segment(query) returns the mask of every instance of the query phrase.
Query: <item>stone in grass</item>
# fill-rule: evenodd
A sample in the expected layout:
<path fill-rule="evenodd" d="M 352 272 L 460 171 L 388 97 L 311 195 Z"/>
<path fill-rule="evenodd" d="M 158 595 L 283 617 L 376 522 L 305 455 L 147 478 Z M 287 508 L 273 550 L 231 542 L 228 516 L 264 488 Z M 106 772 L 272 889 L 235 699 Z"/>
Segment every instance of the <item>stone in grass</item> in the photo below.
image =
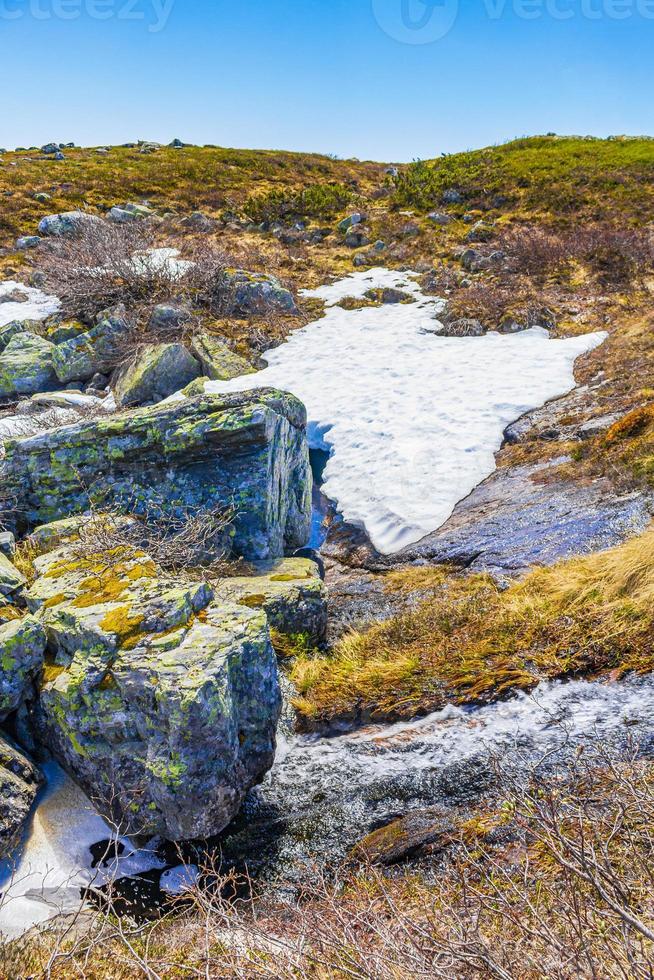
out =
<path fill-rule="evenodd" d="M 451 815 L 437 806 L 412 812 L 374 831 L 363 838 L 351 853 L 351 857 L 359 861 L 370 864 L 393 865 L 409 858 L 426 848 L 442 850 L 448 843 L 448 837 L 454 829 Z"/>
<path fill-rule="evenodd" d="M 274 276 L 261 273 L 254 273 L 243 270 L 237 270 L 228 274 L 227 286 L 232 292 L 235 312 L 243 316 L 256 315 L 263 315 L 276 312 L 296 315 L 298 311 L 293 294 L 281 284 Z"/>
<path fill-rule="evenodd" d="M 47 638 L 43 626 L 32 616 L 27 616 L 22 619 L 12 621 L 0 626 L 0 722 L 2 722 L 26 700 L 43 667 Z"/>
<path fill-rule="evenodd" d="M 306 434 L 306 411 L 294 396 L 271 389 L 258 389 L 246 392 L 202 396 L 80 422 L 26 438 L 9 440 L 0 464 L 0 508 L 12 516 L 6 522 L 9 530 L 24 532 L 37 525 L 88 511 L 92 500 L 98 508 L 128 507 L 137 516 L 152 507 L 174 510 L 182 503 L 186 511 L 233 507 L 234 518 L 215 545 L 251 560 L 274 559 L 305 545 L 310 533 L 312 483 Z M 16 512 L 15 500 L 22 500 L 22 507 Z"/>
<path fill-rule="evenodd" d="M 478 337 L 483 336 L 486 332 L 482 324 L 479 320 L 472 318 L 460 318 L 455 320 L 445 323 L 439 333 L 440 336 L 451 337 Z"/>
<path fill-rule="evenodd" d="M 40 236 L 33 235 L 31 236 L 21 236 L 16 241 L 16 248 L 19 250 L 25 250 L 37 247 L 40 244 L 41 240 Z"/>
<path fill-rule="evenodd" d="M 11 338 L 0 355 L 0 397 L 12 397 L 52 390 L 59 386 L 53 363 L 55 345 L 40 337 L 24 331 L 17 331 Z"/>
<path fill-rule="evenodd" d="M 220 338 L 202 329 L 194 335 L 190 343 L 191 350 L 200 363 L 205 376 L 213 380 L 228 380 L 246 374 L 253 373 L 255 369 L 246 360 L 236 353 Z"/>
<path fill-rule="evenodd" d="M 176 330 L 192 320 L 192 313 L 186 308 L 169 304 L 160 304 L 153 309 L 149 321 L 149 325 L 152 330 Z"/>
<path fill-rule="evenodd" d="M 8 857 L 19 842 L 23 828 L 28 818 L 38 791 L 43 782 L 40 772 L 28 758 L 4 738 L 0 736 L 0 859 Z"/>
<path fill-rule="evenodd" d="M 224 579 L 215 586 L 216 599 L 223 599 L 249 607 L 264 610 L 272 629 L 285 637 L 306 639 L 310 645 L 320 644 L 325 638 L 327 618 L 324 584 L 317 564 L 310 559 L 293 557 L 270 562 L 253 562 L 248 565 L 247 575 Z"/>
<path fill-rule="evenodd" d="M 38 230 L 41 235 L 56 237 L 74 236 L 85 226 L 101 224 L 102 218 L 78 210 L 45 216 L 39 223 Z"/>
<path fill-rule="evenodd" d="M 264 613 L 226 602 L 214 602 L 208 584 L 161 577 L 148 557 L 126 552 L 122 561 L 106 562 L 101 555 L 82 562 L 64 547 L 34 561 L 39 575 L 27 599 L 48 630 L 49 644 L 62 670 L 42 686 L 36 724 L 48 747 L 104 814 L 125 833 L 145 836 L 160 835 L 169 840 L 189 840 L 218 834 L 236 815 L 248 790 L 261 779 L 274 760 L 276 729 L 281 703 L 276 661 Z"/>
<path fill-rule="evenodd" d="M 159 402 L 176 392 L 184 388 L 201 373 L 200 363 L 180 343 L 151 345 L 143 348 L 125 368 L 120 370 L 114 381 L 114 394 L 117 406 L 124 407 Z"/>

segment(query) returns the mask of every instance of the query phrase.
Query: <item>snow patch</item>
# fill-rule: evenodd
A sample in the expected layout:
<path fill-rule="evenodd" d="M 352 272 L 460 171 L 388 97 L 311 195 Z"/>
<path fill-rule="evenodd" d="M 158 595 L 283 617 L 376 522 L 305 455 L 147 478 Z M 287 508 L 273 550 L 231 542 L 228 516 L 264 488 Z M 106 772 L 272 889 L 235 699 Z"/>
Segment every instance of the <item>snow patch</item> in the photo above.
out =
<path fill-rule="evenodd" d="M 492 332 L 480 338 L 449 338 L 438 335 L 444 300 L 423 295 L 413 274 L 380 268 L 352 273 L 343 280 L 303 293 L 326 301 L 326 316 L 293 333 L 285 344 L 266 353 L 267 369 L 226 382 L 210 381 L 204 387 L 209 394 L 271 386 L 295 393 L 308 408 L 310 446 L 331 452 L 324 474 L 323 492 L 335 501 L 345 520 L 365 528 L 377 550 L 393 554 L 437 529 L 447 520 L 456 504 L 492 473 L 505 428 L 522 415 L 575 388 L 574 365 L 576 358 L 604 341 L 606 333 L 594 333 L 570 339 L 552 340 L 542 327 L 507 336 Z M 415 303 L 347 310 L 334 305 L 346 297 L 359 297 L 376 287 L 394 287 L 412 293 Z"/>
<path fill-rule="evenodd" d="M 26 286 L 19 282 L 9 280 L 0 282 L 0 299 L 16 290 L 26 295 L 28 299 L 24 302 L 16 302 L 12 301 L 0 302 L 0 327 L 16 320 L 20 321 L 31 320 L 43 320 L 59 310 L 60 302 L 55 296 L 48 295 L 37 289 Z"/>

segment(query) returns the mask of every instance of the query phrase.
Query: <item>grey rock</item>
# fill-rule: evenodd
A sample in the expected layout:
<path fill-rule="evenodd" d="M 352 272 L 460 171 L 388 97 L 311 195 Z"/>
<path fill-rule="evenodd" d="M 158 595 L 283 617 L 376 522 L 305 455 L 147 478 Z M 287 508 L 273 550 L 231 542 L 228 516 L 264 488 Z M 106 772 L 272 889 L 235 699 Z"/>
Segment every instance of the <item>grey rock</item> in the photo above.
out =
<path fill-rule="evenodd" d="M 60 148 L 58 143 L 48 143 L 41 147 L 41 152 L 48 155 L 56 154 Z"/>
<path fill-rule="evenodd" d="M 12 511 L 12 501 L 21 500 L 21 509 L 6 525 L 15 532 L 89 510 L 89 500 L 127 506 L 134 512 L 147 512 L 149 504 L 173 511 L 180 501 L 189 509 L 235 507 L 235 519 L 218 546 L 255 560 L 277 558 L 306 544 L 310 530 L 312 484 L 306 437 L 306 411 L 294 396 L 267 388 L 248 392 L 195 398 L 87 421 L 7 443 L 5 457 L 0 463 L 0 509 Z"/>
<path fill-rule="evenodd" d="M 612 413 L 591 419 L 578 427 L 576 434 L 578 438 L 584 441 L 591 439 L 606 432 L 610 427 L 620 420 L 622 416 L 620 413 Z"/>
<path fill-rule="evenodd" d="M 445 226 L 451 223 L 454 219 L 449 214 L 442 212 L 435 211 L 427 215 L 428 220 L 437 225 L 441 226 Z"/>
<path fill-rule="evenodd" d="M 171 331 L 176 330 L 187 323 L 192 319 L 192 315 L 190 311 L 184 307 L 170 304 L 162 304 L 155 307 L 150 316 L 149 325 L 151 329 L 162 331 Z"/>
<path fill-rule="evenodd" d="M 5 555 L 0 553 L 0 595 L 4 597 L 10 597 L 21 590 L 26 584 L 26 580 L 23 575 Z"/>
<path fill-rule="evenodd" d="M 33 235 L 31 236 L 25 236 L 19 237 L 16 241 L 16 248 L 20 250 L 25 250 L 37 247 L 40 244 L 41 240 L 40 236 Z"/>
<path fill-rule="evenodd" d="M 53 352 L 53 363 L 57 378 L 63 384 L 73 381 L 86 381 L 98 373 L 106 373 L 112 371 L 120 357 L 120 341 L 129 330 L 129 322 L 120 310 L 105 314 L 93 328 L 57 345 Z"/>
<path fill-rule="evenodd" d="M 30 395 L 40 392 L 51 390 L 57 387 L 57 378 L 54 368 L 54 357 L 55 345 L 44 339 L 31 333 L 16 331 L 9 341 L 0 355 L 0 397 L 15 397 L 19 395 Z"/>
<path fill-rule="evenodd" d="M 367 230 L 358 224 L 348 229 L 345 235 L 345 245 L 350 248 L 359 248 L 368 245 L 370 241 Z"/>
<path fill-rule="evenodd" d="M 29 333 L 33 333 L 37 326 L 36 321 L 20 321 L 16 320 L 0 326 L 0 352 L 3 352 L 12 338 L 18 334 Z"/>
<path fill-rule="evenodd" d="M 183 228 L 190 231 L 200 233 L 209 233 L 216 229 L 216 222 L 206 215 L 200 212 L 195 212 L 183 218 L 180 223 Z"/>
<path fill-rule="evenodd" d="M 45 217 L 39 222 L 38 229 L 40 235 L 58 237 L 74 235 L 86 224 L 96 224 L 103 220 L 98 217 L 78 210 L 74 211 L 50 215 Z"/>
<path fill-rule="evenodd" d="M 201 330 L 192 337 L 190 344 L 191 351 L 200 363 L 202 368 L 202 373 L 208 378 L 215 380 L 228 380 L 249 373 L 253 373 L 254 369 L 246 360 L 236 353 L 221 339 L 205 330 Z"/>
<path fill-rule="evenodd" d="M 453 188 L 449 188 L 444 191 L 441 197 L 442 203 L 447 204 L 460 204 L 463 200 L 462 194 L 457 190 Z"/>
<path fill-rule="evenodd" d="M 37 713 L 38 729 L 50 750 L 106 816 L 128 833 L 148 837 L 156 834 L 173 841 L 208 837 L 218 833 L 233 819 L 250 787 L 261 780 L 274 758 L 276 728 L 281 704 L 276 662 L 264 613 L 214 598 L 206 583 L 163 579 L 147 556 L 135 552 L 118 566 L 82 561 L 65 547 L 36 559 L 37 578 L 28 599 L 47 629 L 50 652 L 64 670 L 42 687 Z"/>
<path fill-rule="evenodd" d="M 353 227 L 363 222 L 363 215 L 359 211 L 348 216 L 338 224 L 338 229 L 344 234 Z"/>
<path fill-rule="evenodd" d="M 0 553 L 11 560 L 14 556 L 16 545 L 15 536 L 9 531 L 2 531 L 0 534 Z"/>
<path fill-rule="evenodd" d="M 12 621 L 0 626 L 0 723 L 12 713 L 31 695 L 35 681 L 40 677 L 43 666 L 47 639 L 43 626 L 32 615 L 21 619 Z"/>
<path fill-rule="evenodd" d="M 471 230 L 466 237 L 466 241 L 471 243 L 478 242 L 487 242 L 493 237 L 494 233 L 493 228 L 484 222 L 482 221 L 478 221 L 473 226 Z"/>
<path fill-rule="evenodd" d="M 297 307 L 292 293 L 287 289 L 272 275 L 248 272 L 244 270 L 237 270 L 229 276 L 229 285 L 233 292 L 233 297 L 235 312 L 247 316 L 277 311 L 282 313 L 297 314 Z"/>
<path fill-rule="evenodd" d="M 0 859 L 8 857 L 19 842 L 23 828 L 29 816 L 38 791 L 43 782 L 40 772 L 28 758 L 4 738 L 0 736 Z"/>
<path fill-rule="evenodd" d="M 200 364 L 181 343 L 150 345 L 142 349 L 131 362 L 118 372 L 113 384 L 116 403 L 120 408 L 124 407 L 159 402 L 185 387 L 201 373 Z"/>

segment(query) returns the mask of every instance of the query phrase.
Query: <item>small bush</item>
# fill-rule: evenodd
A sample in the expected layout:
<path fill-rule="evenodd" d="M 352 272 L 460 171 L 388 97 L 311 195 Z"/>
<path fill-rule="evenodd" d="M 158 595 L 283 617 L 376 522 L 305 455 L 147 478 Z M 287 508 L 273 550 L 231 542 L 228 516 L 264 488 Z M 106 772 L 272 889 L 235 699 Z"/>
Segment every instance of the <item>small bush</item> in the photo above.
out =
<path fill-rule="evenodd" d="M 283 189 L 274 189 L 265 193 L 251 196 L 245 203 L 243 210 L 247 216 L 257 223 L 283 223 L 307 218 L 322 219 L 330 219 L 345 209 L 352 199 L 352 193 L 345 185 L 337 183 L 320 183 L 307 186 L 303 190 Z"/>

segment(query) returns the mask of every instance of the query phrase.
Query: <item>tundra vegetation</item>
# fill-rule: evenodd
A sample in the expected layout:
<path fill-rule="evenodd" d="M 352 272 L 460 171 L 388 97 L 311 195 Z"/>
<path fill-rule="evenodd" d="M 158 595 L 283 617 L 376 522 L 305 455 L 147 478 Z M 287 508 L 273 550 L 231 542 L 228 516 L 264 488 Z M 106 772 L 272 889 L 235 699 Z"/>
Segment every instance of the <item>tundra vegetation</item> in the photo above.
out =
<path fill-rule="evenodd" d="M 138 148 L 69 149 L 58 163 L 26 150 L 0 156 L 0 272 L 2 278 L 37 279 L 62 297 L 65 315 L 86 327 L 101 309 L 123 303 L 131 325 L 126 348 L 115 350 L 115 367 L 152 342 L 190 341 L 206 329 L 249 364 L 321 310 L 297 291 L 376 264 L 417 270 L 427 290 L 447 298 L 449 321 L 477 320 L 485 330 L 538 323 L 558 338 L 605 328 L 609 340 L 581 361 L 576 375 L 583 388 L 602 374 L 591 401 L 577 403 L 552 441 L 531 433 L 497 453 L 499 468 L 549 462 L 543 481 L 561 479 L 585 486 L 602 477 L 619 493 L 651 492 L 654 486 L 654 322 L 652 311 L 654 200 L 654 141 L 644 138 L 589 139 L 547 136 L 396 167 L 303 154 L 193 147 L 142 154 Z M 498 781 L 491 799 L 465 814 L 408 869 L 373 866 L 364 848 L 321 880 L 307 880 L 293 901 L 282 901 L 253 882 L 208 865 L 196 886 L 154 923 L 129 921 L 105 910 L 1 948 L 0 976 L 13 977 L 298 977 L 400 980 L 416 977 L 542 978 L 650 977 L 654 968 L 653 771 L 647 747 L 635 746 L 618 756 L 600 750 L 578 757 L 555 774 L 537 767 L 518 782 L 497 759 Z M 649 530 L 609 550 L 574 557 L 507 583 L 449 566 L 404 568 L 383 574 L 383 590 L 402 601 L 395 616 L 357 629 L 318 649 L 302 635 L 277 637 L 280 666 L 294 686 L 299 726 L 308 731 L 339 722 L 407 719 L 449 704 L 479 704 L 558 678 L 616 679 L 653 670 L 654 531 Z M 92 522 L 74 545 L 81 554 L 142 546 L 163 569 L 188 574 L 186 542 L 196 551 L 231 514 L 185 514 L 173 525 L 155 515 L 138 543 L 117 516 Z M 44 241 L 35 249 L 15 249 L 17 236 L 34 233 L 44 215 L 78 209 L 101 216 L 125 200 L 146 201 L 153 215 L 135 223 L 87 227 L 70 239 Z M 297 296 L 298 310 L 262 314 L 237 308 L 231 276 L 238 269 L 277 275 Z M 137 276 L 132 256 L 153 248 L 175 248 L 185 271 L 164 262 Z M 152 309 L 172 302 L 188 311 L 188 318 L 158 327 Z M 37 553 L 22 545 L 16 561 L 29 579 Z M 608 420 L 582 440 L 568 433 L 599 416 Z M 347 242 L 348 220 L 356 211 L 359 240 Z M 209 219 L 202 229 L 185 219 L 192 210 Z"/>

